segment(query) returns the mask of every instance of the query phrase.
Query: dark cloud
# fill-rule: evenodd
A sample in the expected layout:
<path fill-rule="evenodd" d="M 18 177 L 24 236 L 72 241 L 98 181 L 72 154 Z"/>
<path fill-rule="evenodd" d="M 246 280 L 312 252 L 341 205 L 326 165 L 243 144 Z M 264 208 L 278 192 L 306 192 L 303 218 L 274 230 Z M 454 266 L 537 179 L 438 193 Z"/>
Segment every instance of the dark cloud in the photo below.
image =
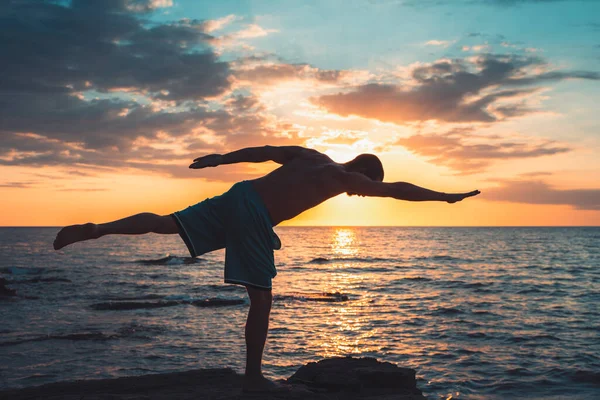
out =
<path fill-rule="evenodd" d="M 600 189 L 565 189 L 567 190 L 556 189 L 542 181 L 506 181 L 499 187 L 485 190 L 482 198 L 489 200 L 533 204 L 560 205 L 568 205 L 580 210 L 600 210 Z"/>
<path fill-rule="evenodd" d="M 184 170 L 191 159 L 204 153 L 228 151 L 242 143 L 299 143 L 292 129 L 268 115 L 255 96 L 231 94 L 232 71 L 229 63 L 219 60 L 212 46 L 216 39 L 206 31 L 206 21 L 187 20 L 171 23 L 155 23 L 148 19 L 150 12 L 171 2 L 163 0 L 41 1 L 0 2 L 0 50 L 3 60 L 0 65 L 0 165 L 47 166 L 72 166 L 71 174 L 93 175 L 96 171 L 133 168 L 155 171 L 177 176 L 188 176 L 178 170 Z M 215 139 L 211 144 L 193 136 L 193 132 L 213 135 Z M 208 103 L 215 95 L 226 99 L 222 104 Z"/>
<path fill-rule="evenodd" d="M 395 144 L 403 146 L 414 153 L 427 158 L 434 164 L 446 166 L 463 174 L 469 174 L 481 172 L 492 163 L 499 160 L 532 158 L 563 153 L 570 151 L 568 147 L 562 146 L 550 141 L 535 144 L 510 141 L 496 137 L 485 137 L 485 143 L 468 142 L 475 137 L 468 130 L 457 130 L 444 134 L 421 134 L 399 139 Z"/>
<path fill-rule="evenodd" d="M 526 114 L 532 111 L 525 105 L 505 104 L 508 99 L 529 95 L 536 90 L 535 86 L 551 81 L 574 79 L 600 80 L 600 74 L 596 72 L 580 71 L 531 72 L 534 67 L 542 69 L 547 64 L 538 57 L 527 57 L 515 55 L 497 55 L 487 54 L 475 58 L 471 61 L 464 59 L 444 60 L 412 69 L 412 77 L 414 84 L 405 86 L 388 84 L 373 83 L 360 86 L 349 92 L 326 95 L 313 99 L 313 102 L 334 113 L 344 116 L 355 115 L 400 124 L 417 121 L 436 120 L 446 122 L 491 122 L 501 119 Z"/>
<path fill-rule="evenodd" d="M 256 111 L 257 105 L 243 97 L 237 96 L 228 106 L 228 110 L 209 111 L 203 110 L 175 113 L 152 113 L 147 110 L 140 110 L 138 116 L 114 116 L 93 124 L 92 132 L 85 127 L 86 121 L 80 121 L 78 126 L 88 134 L 78 137 L 76 127 L 66 132 L 52 132 L 50 128 L 38 127 L 46 135 L 3 132 L 0 144 L 0 165 L 50 166 L 71 165 L 79 169 L 75 173 L 86 176 L 99 168 L 114 169 L 133 168 L 163 173 L 179 177 L 193 177 L 184 170 L 193 158 L 208 153 L 220 153 L 236 148 L 269 144 L 280 145 L 298 144 L 298 134 L 291 125 L 282 123 Z M 214 134 L 219 142 L 211 143 L 185 135 L 194 129 L 203 129 Z M 151 140 L 145 145 L 138 144 L 135 139 L 145 138 L 154 139 L 163 129 L 170 134 L 158 140 Z M 152 145 L 176 144 L 178 151 Z M 48 138 L 52 135 L 61 139 Z M 90 169 L 86 173 L 80 169 Z M 112 134 L 111 126 L 116 134 Z"/>
<path fill-rule="evenodd" d="M 260 102 L 256 96 L 235 95 L 226 101 L 226 104 L 235 110 L 240 111 L 248 111 L 252 110 L 256 111 L 260 111 L 264 110 L 264 106 Z"/>
<path fill-rule="evenodd" d="M 16 93 L 20 95 L 67 94 L 82 90 L 96 90 L 102 92 L 123 88 L 150 93 L 153 97 L 177 100 L 197 99 L 220 94 L 229 88 L 229 65 L 218 60 L 207 44 L 212 37 L 202 32 L 200 23 L 178 23 L 149 26 L 133 12 L 128 12 L 126 1 L 81 1 L 75 0 L 70 7 L 55 3 L 31 1 L 14 2 L 0 14 L 0 50 L 5 60 L 0 66 L 0 93 Z"/>
<path fill-rule="evenodd" d="M 0 148 L 5 148 L 16 139 L 14 133 L 32 132 L 48 139 L 41 147 L 47 147 L 53 138 L 65 142 L 77 142 L 89 149 L 115 147 L 122 151 L 127 150 L 130 142 L 138 136 L 153 137 L 157 132 L 166 131 L 174 136 L 188 132 L 194 123 L 212 113 L 197 107 L 189 109 L 185 112 L 156 112 L 150 107 L 116 96 L 110 99 L 85 99 L 80 93 L 92 90 L 109 94 L 122 88 L 147 94 L 152 98 L 184 101 L 195 100 L 224 93 L 229 87 L 229 64 L 217 60 L 215 54 L 204 44 L 209 37 L 192 24 L 155 25 L 149 28 L 138 16 L 138 12 L 152 10 L 158 2 L 114 0 L 106 1 L 85 1 L 75 0 L 68 6 L 58 2 L 26 1 L 12 2 L 2 8 L 0 14 L 0 51 L 4 60 L 0 65 L 0 132 L 3 138 Z M 20 151 L 35 150 L 27 147 L 35 142 L 20 140 Z"/>

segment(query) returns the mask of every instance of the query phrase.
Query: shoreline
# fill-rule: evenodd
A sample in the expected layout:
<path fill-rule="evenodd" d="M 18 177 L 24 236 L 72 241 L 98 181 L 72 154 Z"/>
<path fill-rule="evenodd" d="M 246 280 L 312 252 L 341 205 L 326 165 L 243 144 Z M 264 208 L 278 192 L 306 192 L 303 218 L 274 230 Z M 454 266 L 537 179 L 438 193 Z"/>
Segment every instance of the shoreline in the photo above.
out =
<path fill-rule="evenodd" d="M 74 399 L 97 400 L 101 399 L 122 400 L 153 399 L 157 400 L 180 399 L 197 399 L 224 400 L 245 398 L 276 399 L 318 399 L 322 400 L 345 399 L 384 399 L 417 400 L 424 400 L 421 390 L 417 389 L 414 370 L 371 358 L 344 357 L 324 359 L 304 365 L 288 379 L 279 381 L 284 387 L 282 391 L 245 394 L 241 390 L 243 376 L 230 368 L 204 369 L 158 374 L 153 374 L 107 379 L 95 379 L 60 382 L 25 388 L 0 391 L 0 398 L 13 400 L 38 399 L 56 400 L 63 399 L 69 400 Z"/>

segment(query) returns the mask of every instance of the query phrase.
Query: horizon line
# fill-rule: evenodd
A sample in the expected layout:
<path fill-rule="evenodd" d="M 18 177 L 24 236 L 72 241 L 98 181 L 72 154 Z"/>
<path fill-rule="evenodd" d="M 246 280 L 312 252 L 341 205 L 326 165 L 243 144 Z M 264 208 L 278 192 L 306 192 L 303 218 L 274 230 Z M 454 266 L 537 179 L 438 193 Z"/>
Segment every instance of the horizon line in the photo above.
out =
<path fill-rule="evenodd" d="M 600 225 L 278 225 L 277 228 L 600 228 Z M 57 226 L 51 225 L 2 225 L 0 228 L 61 228 L 68 225 Z"/>

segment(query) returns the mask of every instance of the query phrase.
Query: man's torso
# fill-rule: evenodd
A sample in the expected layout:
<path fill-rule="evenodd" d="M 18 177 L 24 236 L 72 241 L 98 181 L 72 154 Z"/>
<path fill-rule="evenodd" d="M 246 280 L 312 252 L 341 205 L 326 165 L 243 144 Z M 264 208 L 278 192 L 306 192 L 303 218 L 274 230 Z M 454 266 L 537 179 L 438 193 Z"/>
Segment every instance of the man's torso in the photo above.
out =
<path fill-rule="evenodd" d="M 262 199 L 270 215 L 274 225 L 294 217 L 303 212 L 344 191 L 338 179 L 342 166 L 334 162 L 327 156 L 318 152 L 308 150 L 306 157 L 299 157 L 285 164 L 263 177 L 251 181 L 255 189 Z"/>

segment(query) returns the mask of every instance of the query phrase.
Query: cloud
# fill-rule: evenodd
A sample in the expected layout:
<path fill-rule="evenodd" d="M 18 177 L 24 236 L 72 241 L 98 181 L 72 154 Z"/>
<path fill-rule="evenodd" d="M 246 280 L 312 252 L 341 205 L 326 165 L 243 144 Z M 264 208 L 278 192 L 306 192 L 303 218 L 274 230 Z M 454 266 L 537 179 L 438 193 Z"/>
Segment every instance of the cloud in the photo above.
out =
<path fill-rule="evenodd" d="M 324 147 L 339 146 L 350 147 L 360 141 L 366 140 L 369 136 L 369 132 L 360 131 L 338 130 L 328 130 L 323 132 L 316 137 L 309 139 L 307 143 L 312 147 Z"/>
<path fill-rule="evenodd" d="M 245 24 L 243 28 L 239 30 L 217 37 L 212 40 L 212 43 L 221 50 L 239 47 L 246 49 L 246 50 L 254 48 L 246 43 L 248 40 L 266 36 L 272 33 L 278 32 L 278 30 L 265 28 L 255 23 L 248 24 Z M 213 27 L 209 24 L 209 28 Z"/>
<path fill-rule="evenodd" d="M 486 200 L 501 201 L 531 204 L 558 205 L 568 205 L 579 210 L 600 210 L 600 188 L 596 189 L 557 189 L 542 181 L 537 180 L 535 181 L 504 181 L 500 187 L 485 190 L 482 198 Z"/>
<path fill-rule="evenodd" d="M 548 71 L 549 67 L 543 59 L 533 56 L 503 55 L 485 54 L 464 59 L 442 60 L 414 67 L 411 72 L 412 83 L 402 85 L 371 83 L 358 86 L 350 91 L 316 97 L 311 100 L 329 112 L 344 116 L 353 115 L 401 124 L 419 121 L 435 120 L 445 122 L 463 123 L 470 122 L 493 122 L 500 119 L 523 115 L 535 111 L 523 103 L 506 105 L 507 101 L 525 97 L 536 92 L 535 87 L 547 82 L 575 79 L 600 80 L 600 74 L 596 72 L 582 71 Z"/>
<path fill-rule="evenodd" d="M 320 83 L 336 83 L 346 75 L 345 71 L 337 70 L 324 70 L 313 67 L 307 64 L 263 63 L 264 64 L 242 66 L 234 71 L 235 76 L 239 81 L 244 82 L 261 85 L 272 85 L 287 81 L 300 80 L 313 80 Z"/>
<path fill-rule="evenodd" d="M 427 159 L 434 164 L 448 167 L 462 174 L 471 174 L 484 171 L 491 163 L 501 160 L 532 158 L 563 153 L 570 151 L 569 147 L 563 146 L 551 141 L 542 141 L 538 143 L 532 143 L 532 139 L 528 138 L 527 142 L 511 141 L 494 136 L 490 137 L 475 137 L 469 129 L 457 130 L 444 134 L 419 134 L 397 140 L 395 144 L 403 146 L 408 150 Z"/>
<path fill-rule="evenodd" d="M 257 24 L 248 24 L 245 28 L 239 31 L 233 33 L 225 37 L 235 40 L 253 38 L 262 37 L 266 36 L 271 33 L 278 32 L 278 30 L 274 29 L 266 29 L 262 27 Z"/>
<path fill-rule="evenodd" d="M 142 12 L 148 12 L 160 8 L 165 8 L 173 6 L 173 0 L 130 0 L 125 2 L 126 8 L 131 11 Z"/>
<path fill-rule="evenodd" d="M 482 52 L 486 52 L 490 50 L 491 48 L 488 44 L 484 44 L 482 45 L 466 46 L 462 46 L 462 50 L 465 51 Z"/>
<path fill-rule="evenodd" d="M 36 187 L 40 182 L 41 181 L 8 181 L 10 182 L 6 182 L 0 183 L 0 188 L 13 188 L 20 189 Z"/>
<path fill-rule="evenodd" d="M 191 159 L 206 153 L 217 153 L 251 145 L 277 144 L 282 145 L 299 143 L 297 132 L 292 126 L 261 112 L 261 104 L 254 98 L 237 95 L 227 100 L 224 109 L 214 111 L 203 108 L 177 113 L 153 112 L 147 107 L 138 107 L 125 116 L 116 112 L 103 102 L 98 103 L 95 110 L 90 110 L 90 119 L 71 120 L 67 114 L 62 121 L 60 115 L 46 120 L 38 118 L 34 127 L 36 134 L 2 132 L 3 139 L 0 143 L 0 165 L 45 166 L 69 165 L 96 171 L 99 166 L 111 169 L 133 168 L 165 173 L 180 177 L 190 177 L 183 169 Z M 12 123 L 14 120 L 0 120 L 0 124 Z M 210 142 L 205 141 L 202 136 L 210 138 Z M 17 122 L 25 124 L 22 117 Z M 201 131 L 203 135 L 196 135 L 196 131 Z"/>
<path fill-rule="evenodd" d="M 441 40 L 430 40 L 424 43 L 427 46 L 438 46 L 446 48 L 456 42 L 457 41 Z"/>
<path fill-rule="evenodd" d="M 203 28 L 204 32 L 210 33 L 214 31 L 217 31 L 222 29 L 233 22 L 238 18 L 235 14 L 231 14 L 224 17 L 218 19 L 212 20 L 208 20 L 203 23 Z"/>

